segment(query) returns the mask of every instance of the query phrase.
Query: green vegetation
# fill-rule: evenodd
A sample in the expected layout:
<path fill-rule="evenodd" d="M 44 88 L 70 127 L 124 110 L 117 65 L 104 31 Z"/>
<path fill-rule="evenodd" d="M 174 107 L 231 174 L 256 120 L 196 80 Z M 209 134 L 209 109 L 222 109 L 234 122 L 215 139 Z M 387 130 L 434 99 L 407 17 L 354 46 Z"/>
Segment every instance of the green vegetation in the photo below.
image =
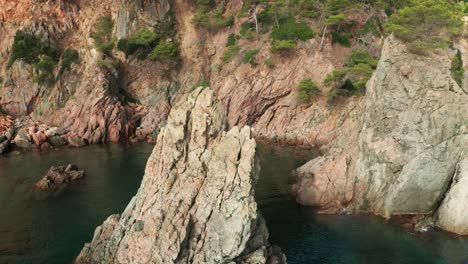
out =
<path fill-rule="evenodd" d="M 453 79 L 457 82 L 460 87 L 462 87 L 464 76 L 464 74 L 465 70 L 464 70 L 462 58 L 460 50 L 457 50 L 457 52 L 453 59 L 452 58 L 451 69 L 451 75 Z"/>
<path fill-rule="evenodd" d="M 61 64 L 60 73 L 62 73 L 70 69 L 72 64 L 75 63 L 77 63 L 79 59 L 79 53 L 77 50 L 73 49 L 67 49 L 63 52 L 62 57 L 62 59 Z"/>
<path fill-rule="evenodd" d="M 224 10 L 224 5 L 214 9 L 212 9 L 212 1 L 206 0 L 196 0 L 195 2 L 197 7 L 197 11 L 193 19 L 193 21 L 196 25 L 207 28 L 214 31 L 226 27 L 231 27 L 234 23 L 234 16 L 227 17 L 227 18 L 223 16 Z"/>
<path fill-rule="evenodd" d="M 298 93 L 298 98 L 300 102 L 304 103 L 308 103 L 315 96 L 321 94 L 321 91 L 317 85 L 310 79 L 305 79 L 301 81 L 297 87 Z"/>
<path fill-rule="evenodd" d="M 232 46 L 236 45 L 237 41 L 236 35 L 232 34 L 230 34 L 227 41 L 226 47 Z"/>
<path fill-rule="evenodd" d="M 274 40 L 298 40 L 305 41 L 314 37 L 315 35 L 311 28 L 304 22 L 297 23 L 294 19 L 289 19 L 282 23 L 277 27 L 274 27 L 271 34 L 271 38 Z"/>
<path fill-rule="evenodd" d="M 333 43 L 337 43 L 344 47 L 351 47 L 351 41 L 350 43 L 351 34 L 347 33 L 345 33 L 331 32 L 332 42 Z"/>
<path fill-rule="evenodd" d="M 275 68 L 275 66 L 271 57 L 269 58 L 268 58 L 264 60 L 264 64 L 269 68 L 271 69 Z"/>
<path fill-rule="evenodd" d="M 196 88 L 201 87 L 205 88 L 210 86 L 210 81 L 205 79 L 204 79 L 200 81 L 199 82 L 192 86 L 191 91 L 194 91 Z"/>
<path fill-rule="evenodd" d="M 463 24 L 461 18 L 461 13 L 455 6 L 455 2 L 451 0 L 410 0 L 408 4 L 390 17 L 389 21 L 386 25 L 389 32 L 393 32 L 395 36 L 407 42 L 410 50 L 416 53 L 425 54 L 432 49 L 448 47 L 452 43 L 453 39 L 461 35 L 463 28 Z"/>
<path fill-rule="evenodd" d="M 238 45 L 228 46 L 225 52 L 221 58 L 222 62 L 227 63 L 240 51 L 240 47 L 236 46 Z"/>
<path fill-rule="evenodd" d="M 332 88 L 327 96 L 330 102 L 340 96 L 350 96 L 362 94 L 365 92 L 365 87 L 377 65 L 377 60 L 365 51 L 359 50 L 355 50 L 345 61 L 345 68 L 335 70 L 327 76 L 324 82 L 326 85 Z"/>
<path fill-rule="evenodd" d="M 37 37 L 31 33 L 19 30 L 15 34 L 13 45 L 11 49 L 11 54 L 8 63 L 7 67 L 10 68 L 16 60 L 21 60 L 28 64 L 34 65 L 39 62 L 41 56 L 45 55 L 57 61 L 59 56 L 59 51 Z"/>
<path fill-rule="evenodd" d="M 135 54 L 138 50 L 139 54 L 139 58 L 144 59 L 150 53 L 152 49 L 158 42 L 158 35 L 154 32 L 147 28 L 145 28 L 132 35 L 127 39 L 120 39 L 117 45 L 118 49 L 124 52 L 128 56 Z"/>
<path fill-rule="evenodd" d="M 296 42 L 292 40 L 282 40 L 276 41 L 277 40 L 273 41 L 271 45 L 271 49 L 272 53 L 277 54 L 285 54 L 288 52 L 292 50 L 296 47 Z"/>
<path fill-rule="evenodd" d="M 7 67 L 11 67 L 16 60 L 21 60 L 28 64 L 32 65 L 36 71 L 36 75 L 32 78 L 34 82 L 42 83 L 48 80 L 53 80 L 54 76 L 53 72 L 58 63 L 60 54 L 58 50 L 54 48 L 31 33 L 25 32 L 20 30 L 16 32 L 9 61 Z"/>
<path fill-rule="evenodd" d="M 256 66 L 257 64 L 257 62 L 255 60 L 255 56 L 259 53 L 259 49 L 253 49 L 251 50 L 247 50 L 244 55 L 242 62 L 245 63 L 249 63 L 253 66 Z"/>
<path fill-rule="evenodd" d="M 163 41 L 156 45 L 150 55 L 151 59 L 163 61 L 166 60 L 176 59 L 179 54 L 179 49 L 177 44 L 173 42 L 169 41 Z"/>
<path fill-rule="evenodd" d="M 108 58 L 106 59 L 98 60 L 97 63 L 97 65 L 108 68 L 112 68 L 116 67 L 119 63 L 119 60 L 112 58 Z"/>
<path fill-rule="evenodd" d="M 114 24 L 111 17 L 107 16 L 101 16 L 98 20 L 94 26 L 94 30 L 92 31 L 91 36 L 94 40 L 96 49 L 104 53 L 108 53 L 111 52 L 115 44 L 115 40 L 112 36 L 112 32 Z"/>

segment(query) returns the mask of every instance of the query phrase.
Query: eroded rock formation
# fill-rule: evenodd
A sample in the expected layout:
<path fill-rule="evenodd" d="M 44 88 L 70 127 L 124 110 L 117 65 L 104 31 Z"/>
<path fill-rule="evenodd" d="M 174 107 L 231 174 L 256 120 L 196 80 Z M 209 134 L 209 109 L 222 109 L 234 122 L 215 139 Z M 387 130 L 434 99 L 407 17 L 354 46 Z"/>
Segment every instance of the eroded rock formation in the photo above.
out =
<path fill-rule="evenodd" d="M 54 165 L 49 169 L 42 179 L 35 184 L 35 188 L 41 190 L 51 192 L 56 191 L 65 187 L 71 182 L 83 178 L 85 174 L 83 170 L 79 170 L 78 167 L 72 164 L 67 165 L 55 167 Z"/>
<path fill-rule="evenodd" d="M 259 169 L 255 151 L 256 145 L 249 127 L 240 128 L 235 127 L 225 133 L 226 115 L 224 106 L 215 97 L 210 89 L 199 88 L 172 109 L 166 125 L 158 136 L 157 143 L 148 161 L 144 178 L 138 192 L 121 215 L 112 215 L 96 230 L 92 242 L 86 245 L 77 259 L 76 263 L 265 263 L 283 263 L 283 256 L 268 243 L 268 232 L 254 200 L 254 188 Z"/>
<path fill-rule="evenodd" d="M 466 109 L 468 96 L 450 76 L 450 65 L 453 51 L 445 50 L 427 57 L 415 55 L 408 52 L 404 44 L 393 37 L 389 37 L 385 42 L 378 67 L 368 84 L 365 99 L 361 111 L 360 125 L 347 132 L 347 136 L 355 141 L 334 142 L 333 148 L 323 156 L 311 161 L 297 170 L 298 182 L 292 188 L 301 203 L 320 206 L 327 212 L 337 212 L 343 209 L 350 209 L 356 211 L 369 211 L 387 217 L 398 215 L 434 214 L 450 186 L 457 163 L 466 158 L 468 151 L 468 113 Z M 457 210 L 450 211 L 442 208 L 441 225 L 445 229 L 446 217 L 457 223 Z M 451 199 L 459 196 L 457 189 L 464 188 L 454 183 L 452 188 L 449 192 L 443 207 L 452 206 Z M 463 174 L 457 174 L 456 179 L 461 178 Z"/>

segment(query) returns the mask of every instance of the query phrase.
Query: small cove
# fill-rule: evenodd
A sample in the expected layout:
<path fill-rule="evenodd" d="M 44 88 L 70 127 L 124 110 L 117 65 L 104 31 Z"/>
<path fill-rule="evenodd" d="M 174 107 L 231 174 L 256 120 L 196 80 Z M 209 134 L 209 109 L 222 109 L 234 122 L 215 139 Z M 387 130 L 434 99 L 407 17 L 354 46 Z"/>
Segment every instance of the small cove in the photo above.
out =
<path fill-rule="evenodd" d="M 69 263 L 78 254 L 84 243 L 91 240 L 95 227 L 112 214 L 122 212 L 131 197 L 136 193 L 142 177 L 147 159 L 152 150 L 152 146 L 143 144 L 127 146 L 110 144 L 104 146 L 96 145 L 78 149 L 62 148 L 43 153 L 25 152 L 19 155 L 11 154 L 0 157 L 0 263 Z M 299 166 L 314 156 L 313 152 L 287 147 L 275 147 L 262 143 L 259 147 L 262 169 L 257 188 L 257 199 L 259 207 L 267 222 L 272 242 L 282 247 L 288 258 L 289 263 L 350 264 L 468 264 L 468 239 L 434 231 L 420 235 L 409 233 L 396 226 L 372 216 L 316 215 L 312 208 L 299 206 L 287 195 L 287 182 L 290 171 Z M 72 185 L 57 197 L 51 197 L 45 200 L 36 200 L 30 191 L 34 184 L 49 167 L 73 162 L 87 172 L 85 180 Z"/>

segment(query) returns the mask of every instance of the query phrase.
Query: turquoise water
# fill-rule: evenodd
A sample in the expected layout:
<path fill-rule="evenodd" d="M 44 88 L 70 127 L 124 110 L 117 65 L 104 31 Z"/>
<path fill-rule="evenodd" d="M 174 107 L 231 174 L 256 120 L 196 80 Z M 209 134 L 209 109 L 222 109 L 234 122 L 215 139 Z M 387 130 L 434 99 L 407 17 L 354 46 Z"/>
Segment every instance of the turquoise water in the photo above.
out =
<path fill-rule="evenodd" d="M 138 188 L 143 174 L 145 163 L 152 149 L 151 145 L 135 145 L 127 147 L 116 145 L 94 146 L 77 149 L 62 148 L 45 153 L 27 152 L 17 155 L 0 156 L 0 264 L 8 263 L 35 264 L 56 264 L 70 263 L 79 252 L 84 243 L 91 240 L 95 227 L 111 214 L 121 212 Z M 257 190 L 257 198 L 260 209 L 267 221 L 273 243 L 281 246 L 287 255 L 289 263 L 334 264 L 442 264 L 468 264 L 468 239 L 453 236 L 440 232 L 433 232 L 423 235 L 417 235 L 406 232 L 377 218 L 368 216 L 331 216 L 315 215 L 313 209 L 296 205 L 289 197 L 286 189 L 289 172 L 315 155 L 311 152 L 285 148 L 260 147 L 262 170 Z M 31 191 L 33 185 L 51 165 L 60 165 L 72 162 L 87 172 L 85 180 L 73 184 L 58 196 L 38 201 Z"/>

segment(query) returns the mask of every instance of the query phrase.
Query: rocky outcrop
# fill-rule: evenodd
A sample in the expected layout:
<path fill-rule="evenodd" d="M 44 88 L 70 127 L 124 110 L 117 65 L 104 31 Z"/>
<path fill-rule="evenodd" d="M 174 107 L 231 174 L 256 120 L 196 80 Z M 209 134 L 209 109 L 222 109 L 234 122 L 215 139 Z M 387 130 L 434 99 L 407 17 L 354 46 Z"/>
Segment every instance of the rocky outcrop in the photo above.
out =
<path fill-rule="evenodd" d="M 39 190 L 51 192 L 56 191 L 65 187 L 73 181 L 83 178 L 85 174 L 83 170 L 79 170 L 77 166 L 70 164 L 68 165 L 55 167 L 53 166 L 48 170 L 44 177 L 35 184 L 35 188 Z"/>
<path fill-rule="evenodd" d="M 459 162 L 456 168 L 454 177 L 453 177 L 451 186 L 438 210 L 436 224 L 443 229 L 456 233 L 464 235 L 468 235 L 468 214 L 467 216 L 468 205 L 466 201 L 468 201 L 468 157 Z"/>
<path fill-rule="evenodd" d="M 292 188 L 301 203 L 320 206 L 327 212 L 337 212 L 345 208 L 357 211 L 369 211 L 387 217 L 398 215 L 431 214 L 437 209 L 452 181 L 457 162 L 465 157 L 468 149 L 468 114 L 466 107 L 468 97 L 450 76 L 450 62 L 454 53 L 450 50 L 440 51 L 427 57 L 410 54 L 403 43 L 391 36 L 385 42 L 378 67 L 368 84 L 364 103 L 361 110 L 361 125 L 347 131 L 347 138 L 358 140 L 350 145 L 350 141 L 336 142 L 325 155 L 309 162 L 297 171 L 298 181 Z"/>
<path fill-rule="evenodd" d="M 198 88 L 171 110 L 167 123 L 162 129 L 153 152 L 148 161 L 145 174 L 140 188 L 121 216 L 117 215 L 111 216 L 96 230 L 92 242 L 86 245 L 76 260 L 76 263 L 266 263 L 282 263 L 284 257 L 268 243 L 268 233 L 254 199 L 254 188 L 259 168 L 255 152 L 256 145 L 249 127 L 241 128 L 235 127 L 225 133 L 226 122 L 225 109 L 210 89 Z"/>

